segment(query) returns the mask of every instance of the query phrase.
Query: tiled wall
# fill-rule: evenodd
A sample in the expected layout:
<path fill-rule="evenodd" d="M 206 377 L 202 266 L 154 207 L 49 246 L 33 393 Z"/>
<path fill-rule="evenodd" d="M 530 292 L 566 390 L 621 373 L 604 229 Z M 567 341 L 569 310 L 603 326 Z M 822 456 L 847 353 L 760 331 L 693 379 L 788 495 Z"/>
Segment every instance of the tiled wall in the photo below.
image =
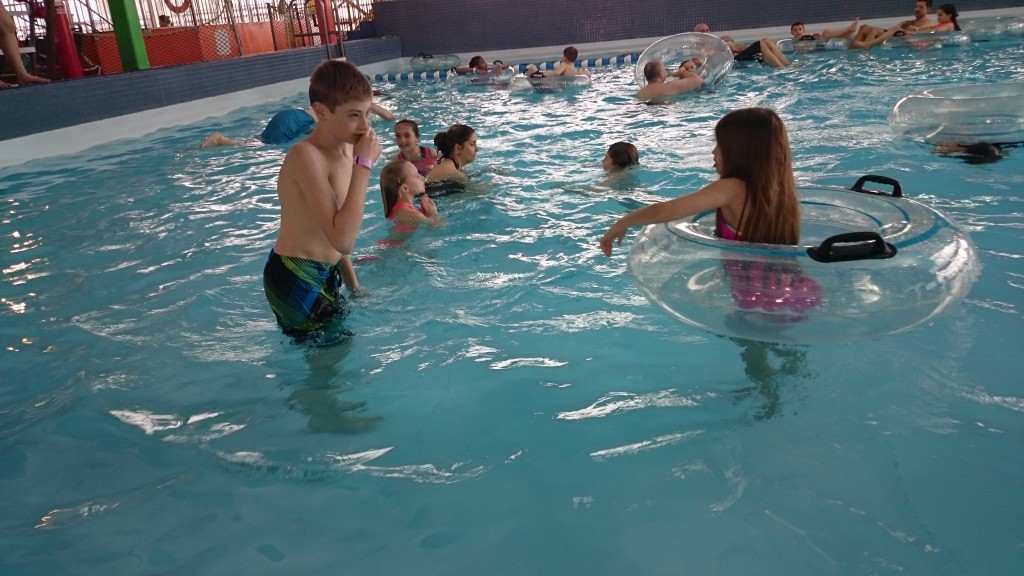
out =
<path fill-rule="evenodd" d="M 810 23 L 845 21 L 859 16 L 863 19 L 910 16 L 915 0 L 857 0 L 837 1 L 803 0 L 588 0 L 573 2 L 552 2 L 548 0 L 387 0 L 374 2 L 375 25 L 378 36 L 396 36 L 402 38 L 402 56 L 413 56 L 421 52 L 441 54 L 588 43 L 666 36 L 691 30 L 697 22 L 707 22 L 713 30 L 734 30 L 786 26 L 795 21 Z M 1023 0 L 955 0 L 959 11 L 1020 7 Z M 936 8 L 948 0 L 933 0 Z"/>
<path fill-rule="evenodd" d="M 309 76 L 314 68 L 329 55 L 326 47 L 284 51 L 247 57 L 188 65 L 158 68 L 136 72 L 93 77 L 14 89 L 0 90 L 0 108 L 3 112 L 0 128 L 0 140 L 33 134 L 215 96 Z M 397 37 L 345 42 L 345 56 L 358 65 L 383 61 L 398 57 L 401 42 Z M 336 46 L 332 46 L 331 58 L 341 56 Z"/>

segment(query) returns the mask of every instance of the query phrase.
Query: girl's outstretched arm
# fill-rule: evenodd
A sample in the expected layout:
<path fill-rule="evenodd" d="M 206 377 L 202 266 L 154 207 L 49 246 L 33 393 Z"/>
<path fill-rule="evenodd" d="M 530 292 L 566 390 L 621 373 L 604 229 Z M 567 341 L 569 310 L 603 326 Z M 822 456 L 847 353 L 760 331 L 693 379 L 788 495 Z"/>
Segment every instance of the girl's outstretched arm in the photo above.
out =
<path fill-rule="evenodd" d="M 601 249 L 607 257 L 611 255 L 613 243 L 620 245 L 630 227 L 674 221 L 689 216 L 728 205 L 740 195 L 745 194 L 745 186 L 741 180 L 734 178 L 724 178 L 716 181 L 691 194 L 681 196 L 674 199 L 649 205 L 629 213 L 622 217 L 611 226 L 600 241 Z"/>

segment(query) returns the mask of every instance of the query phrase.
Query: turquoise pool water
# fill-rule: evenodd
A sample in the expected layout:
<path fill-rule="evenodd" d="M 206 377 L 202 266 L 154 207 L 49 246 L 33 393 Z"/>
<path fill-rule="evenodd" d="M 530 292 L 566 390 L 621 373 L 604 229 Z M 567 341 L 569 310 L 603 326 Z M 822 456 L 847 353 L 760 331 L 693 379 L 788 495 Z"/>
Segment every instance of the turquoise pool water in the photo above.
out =
<path fill-rule="evenodd" d="M 284 150 L 271 146 L 194 150 L 211 130 L 253 138 L 277 108 L 303 104 L 301 96 L 223 117 L 0 173 L 3 180 L 0 420 L 0 574 L 623 574 L 1017 574 L 1024 568 L 1024 459 L 1024 379 L 1020 374 L 1024 240 L 1024 148 L 994 164 L 970 165 L 891 135 L 886 114 L 902 95 L 943 84 L 1024 80 L 1024 49 L 1018 42 L 931 51 L 828 52 L 799 57 L 791 70 L 737 69 L 717 88 L 668 106 L 635 105 L 632 68 L 601 68 L 590 90 L 540 95 L 455 87 L 439 81 L 381 85 L 384 105 L 421 122 L 424 141 L 451 122 L 468 122 L 480 133 L 480 159 L 469 167 L 475 194 L 438 200 L 448 224 L 440 231 L 424 231 L 400 249 L 376 247 L 387 233 L 374 180 L 357 251 L 360 279 L 372 296 L 354 301 L 347 327 L 356 334 L 349 344 L 316 351 L 294 345 L 277 330 L 262 293 L 261 270 L 276 231 L 275 178 Z M 984 271 L 965 302 L 933 323 L 905 335 L 848 345 L 769 348 L 766 354 L 676 322 L 645 301 L 625 270 L 626 246 L 610 260 L 600 254 L 596 241 L 615 217 L 640 204 L 690 191 L 711 179 L 712 124 L 731 108 L 756 105 L 774 107 L 788 124 L 800 181 L 846 185 L 865 172 L 896 177 L 909 195 L 947 212 L 972 234 Z M 638 144 L 642 165 L 625 179 L 603 186 L 600 160 L 608 144 L 623 139 Z"/>

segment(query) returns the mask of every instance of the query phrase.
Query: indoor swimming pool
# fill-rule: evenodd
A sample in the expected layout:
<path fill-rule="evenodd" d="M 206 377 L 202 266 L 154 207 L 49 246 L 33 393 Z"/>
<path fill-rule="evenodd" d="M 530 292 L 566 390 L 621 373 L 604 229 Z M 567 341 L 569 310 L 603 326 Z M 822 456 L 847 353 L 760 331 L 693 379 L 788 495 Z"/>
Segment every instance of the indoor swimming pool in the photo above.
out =
<path fill-rule="evenodd" d="M 229 115 L 0 171 L 4 183 L 0 296 L 4 365 L 0 388 L 0 571 L 5 574 L 686 574 L 928 574 L 1019 574 L 1024 568 L 1024 458 L 1024 387 L 1018 359 L 1024 335 L 1024 148 L 1014 147 L 997 163 L 971 164 L 893 135 L 886 117 L 896 102 L 911 91 L 944 85 L 1024 81 L 1024 46 L 1019 39 L 954 48 L 797 54 L 790 69 L 736 68 L 718 86 L 660 107 L 637 104 L 631 65 L 598 67 L 589 88 L 548 93 L 512 92 L 439 81 L 375 82 L 380 104 L 419 123 L 424 145 L 452 122 L 472 125 L 481 145 L 467 193 L 437 199 L 445 226 L 419 232 L 402 246 L 378 246 L 390 229 L 381 211 L 376 167 L 355 255 L 366 297 L 352 300 L 348 342 L 320 349 L 293 343 L 279 331 L 262 292 L 262 268 L 277 232 L 276 176 L 286 149 L 254 142 L 267 120 L 282 107 L 306 105 L 304 96 L 238 109 Z M 732 108 L 766 106 L 778 111 L 789 131 L 798 182 L 848 186 L 868 172 L 897 178 L 908 196 L 944 211 L 970 233 L 981 260 L 982 274 L 963 303 L 922 328 L 892 337 L 835 345 L 749 347 L 680 323 L 647 302 L 626 270 L 627 241 L 610 259 L 601 254 L 597 240 L 627 210 L 697 189 L 713 179 L 713 123 Z M 608 181 L 600 163 L 608 145 L 624 139 L 638 146 L 641 165 Z M 213 130 L 251 141 L 242 147 L 196 149 Z M 397 153 L 390 121 L 374 120 L 388 157 Z"/>

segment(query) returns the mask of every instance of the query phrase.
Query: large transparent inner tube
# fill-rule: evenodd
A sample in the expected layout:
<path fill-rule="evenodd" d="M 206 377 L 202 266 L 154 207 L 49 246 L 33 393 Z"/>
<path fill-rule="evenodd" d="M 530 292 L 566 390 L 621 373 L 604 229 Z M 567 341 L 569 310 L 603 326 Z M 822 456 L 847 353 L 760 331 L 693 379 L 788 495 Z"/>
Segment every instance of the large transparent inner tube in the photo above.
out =
<path fill-rule="evenodd" d="M 411 58 L 409 63 L 411 70 L 419 72 L 423 71 L 444 70 L 448 70 L 453 67 L 457 67 L 461 65 L 461 58 L 457 55 L 434 55 L 422 53 Z"/>
<path fill-rule="evenodd" d="M 640 55 L 635 68 L 635 79 L 638 86 L 642 87 L 648 84 L 643 72 L 646 64 L 655 59 L 661 59 L 667 70 L 674 72 L 683 61 L 699 56 L 703 64 L 695 70 L 704 78 L 706 86 L 714 85 L 727 75 L 733 65 L 733 55 L 727 44 L 717 37 L 707 34 L 690 32 L 674 35 L 661 39 L 650 46 Z"/>
<path fill-rule="evenodd" d="M 991 41 L 1003 39 L 1009 39 L 1015 36 L 1024 35 L 1024 18 L 1009 16 L 992 16 L 988 17 L 967 18 L 958 20 L 960 27 L 969 35 L 972 41 Z"/>
<path fill-rule="evenodd" d="M 712 211 L 674 222 L 647 226 L 636 239 L 628 258 L 628 268 L 646 298 L 682 322 L 717 334 L 761 341 L 806 344 L 847 342 L 905 332 L 925 323 L 963 299 L 981 270 L 972 242 L 963 230 L 940 212 L 909 199 L 853 192 L 844 189 L 812 186 L 800 188 L 801 218 L 801 246 L 792 247 L 721 240 L 714 236 L 715 215 Z M 807 249 L 838 233 L 873 231 L 896 250 L 893 257 L 823 263 L 809 257 Z"/>
<path fill-rule="evenodd" d="M 850 39 L 843 37 L 826 39 L 812 39 L 803 38 L 799 39 L 789 38 L 781 39 L 776 43 L 780 50 L 786 53 L 796 52 L 803 53 L 826 50 L 847 50 Z"/>
<path fill-rule="evenodd" d="M 584 75 L 577 75 L 573 76 L 555 76 L 539 77 L 535 78 L 527 76 L 517 76 L 513 78 L 509 85 L 509 90 L 521 90 L 552 91 L 569 88 L 583 88 L 591 86 L 591 78 Z"/>
<path fill-rule="evenodd" d="M 980 143 L 1006 144 L 1024 142 L 1024 81 L 990 84 L 957 86 L 929 89 L 913 93 L 901 99 L 894 107 L 889 116 L 890 128 L 898 135 L 917 141 L 933 144 L 958 144 L 965 145 Z"/>
<path fill-rule="evenodd" d="M 451 82 L 458 84 L 486 86 L 507 86 L 516 75 L 514 68 L 509 67 L 502 69 L 500 73 L 496 74 L 490 71 L 486 74 L 469 73 L 465 74 L 449 74 L 447 78 Z"/>
<path fill-rule="evenodd" d="M 964 31 L 930 31 L 894 36 L 882 42 L 881 47 L 886 48 L 895 48 L 906 47 L 919 50 L 956 46 L 965 46 L 972 40 Z"/>

